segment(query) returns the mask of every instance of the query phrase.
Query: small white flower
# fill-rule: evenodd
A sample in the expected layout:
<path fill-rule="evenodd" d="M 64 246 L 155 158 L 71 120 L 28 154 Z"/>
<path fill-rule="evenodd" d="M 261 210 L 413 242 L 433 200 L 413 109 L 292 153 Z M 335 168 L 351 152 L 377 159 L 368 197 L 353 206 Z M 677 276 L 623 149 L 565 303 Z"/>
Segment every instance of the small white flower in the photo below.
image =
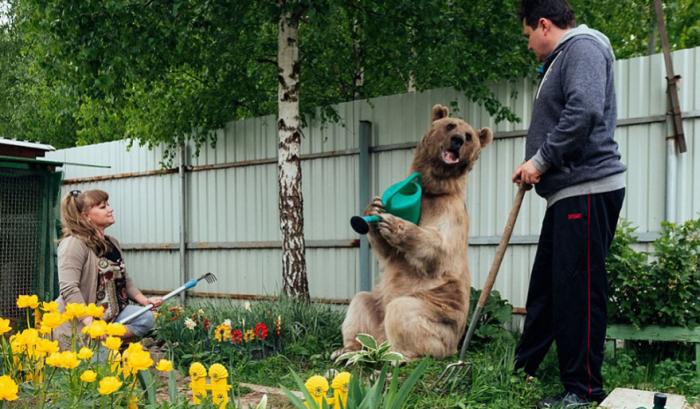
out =
<path fill-rule="evenodd" d="M 203 309 L 199 309 L 197 312 L 198 315 L 203 315 L 205 314 Z"/>
<path fill-rule="evenodd" d="M 230 327 L 233 326 L 230 324 L 232 324 L 230 319 L 227 319 L 223 321 L 223 325 Z"/>
<path fill-rule="evenodd" d="M 251 311 L 251 303 L 248 301 L 247 300 L 244 304 L 244 306 L 245 310 L 250 311 Z"/>
<path fill-rule="evenodd" d="M 197 323 L 193 320 L 190 318 L 186 318 L 184 322 L 185 327 L 191 330 L 193 330 L 197 325 Z"/>

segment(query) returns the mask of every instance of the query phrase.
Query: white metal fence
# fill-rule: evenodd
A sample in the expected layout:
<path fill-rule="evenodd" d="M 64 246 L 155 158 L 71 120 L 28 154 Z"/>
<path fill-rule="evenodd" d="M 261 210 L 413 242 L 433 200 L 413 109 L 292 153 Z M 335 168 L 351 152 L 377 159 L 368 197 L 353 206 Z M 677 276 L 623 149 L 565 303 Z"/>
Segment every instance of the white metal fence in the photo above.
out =
<path fill-rule="evenodd" d="M 384 189 L 407 174 L 414 146 L 429 125 L 430 108 L 436 103 L 455 105 L 455 113 L 477 127 L 490 126 L 497 132 L 495 142 L 484 150 L 470 177 L 467 198 L 471 218 L 470 261 L 474 287 L 480 287 L 486 275 L 516 190 L 509 181 L 512 171 L 524 156 L 524 130 L 529 122 L 534 85 L 528 79 L 493 87 L 502 101 L 523 119 L 520 124 L 494 124 L 486 111 L 452 89 L 440 89 L 338 104 L 341 123 L 322 124 L 313 122 L 303 130 L 302 160 L 305 230 L 311 297 L 340 302 L 350 299 L 359 288 L 361 274 L 358 237 L 349 227 L 349 218 L 361 210 L 357 195 L 361 182 L 359 165 L 360 121 L 371 122 L 369 182 L 372 195 L 381 193 Z M 274 115 L 231 123 L 219 131 L 216 148 L 204 147 L 197 158 L 188 148 L 185 195 L 186 269 L 190 277 L 212 270 L 220 278 L 215 287 L 201 287 L 203 292 L 241 298 L 277 294 L 281 286 L 281 252 L 277 205 L 276 128 Z M 700 48 L 673 52 L 675 69 L 682 77 L 680 95 L 688 153 L 668 156 L 666 139 L 673 131 L 668 119 L 665 75 L 662 55 L 618 61 L 615 66 L 619 121 L 616 137 L 627 165 L 627 195 L 622 215 L 638 226 L 642 239 L 652 238 L 662 220 L 670 216 L 678 222 L 696 216 L 700 210 L 700 148 L 696 142 L 700 126 Z M 160 292 L 180 285 L 179 236 L 183 194 L 176 168 L 160 170 L 161 151 L 135 147 L 127 149 L 127 142 L 120 141 L 56 151 L 46 156 L 50 159 L 110 166 L 110 169 L 65 165 L 65 190 L 97 188 L 109 191 L 117 222 L 108 232 L 118 238 L 127 252 L 127 266 L 141 288 Z M 524 307 L 528 281 L 545 202 L 533 194 L 527 196 L 495 288 L 517 307 Z M 378 275 L 376 264 L 371 262 L 372 278 Z"/>

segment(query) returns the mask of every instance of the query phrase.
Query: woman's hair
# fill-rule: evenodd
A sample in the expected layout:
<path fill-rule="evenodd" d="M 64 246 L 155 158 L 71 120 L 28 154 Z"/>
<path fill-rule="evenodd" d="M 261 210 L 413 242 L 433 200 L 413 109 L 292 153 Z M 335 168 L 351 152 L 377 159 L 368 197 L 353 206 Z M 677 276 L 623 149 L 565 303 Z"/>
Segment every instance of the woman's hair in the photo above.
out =
<path fill-rule="evenodd" d="M 537 29 L 539 18 L 547 18 L 558 27 L 563 29 L 576 26 L 575 14 L 567 0 L 521 0 L 519 15 L 520 19 L 533 29 Z"/>
<path fill-rule="evenodd" d="M 107 201 L 109 197 L 108 193 L 101 190 L 89 190 L 82 192 L 78 190 L 72 190 L 64 198 L 61 203 L 62 233 L 63 238 L 71 236 L 81 239 L 85 244 L 99 256 L 103 255 L 112 247 L 105 237 L 99 234 L 97 227 L 90 222 L 84 215 L 91 207 L 98 205 Z"/>

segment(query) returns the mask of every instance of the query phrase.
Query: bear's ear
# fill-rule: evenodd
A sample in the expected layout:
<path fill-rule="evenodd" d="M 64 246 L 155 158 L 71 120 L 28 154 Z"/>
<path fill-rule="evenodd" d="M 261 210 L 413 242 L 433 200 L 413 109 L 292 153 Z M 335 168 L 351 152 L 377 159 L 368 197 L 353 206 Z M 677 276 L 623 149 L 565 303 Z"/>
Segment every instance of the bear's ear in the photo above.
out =
<path fill-rule="evenodd" d="M 448 108 L 442 105 L 438 104 L 437 104 L 433 106 L 432 111 L 432 120 L 433 122 L 440 119 L 444 118 L 448 116 L 449 112 Z"/>
<path fill-rule="evenodd" d="M 492 142 L 493 137 L 493 133 L 491 129 L 487 127 L 479 129 L 479 137 L 481 145 L 482 148 Z"/>

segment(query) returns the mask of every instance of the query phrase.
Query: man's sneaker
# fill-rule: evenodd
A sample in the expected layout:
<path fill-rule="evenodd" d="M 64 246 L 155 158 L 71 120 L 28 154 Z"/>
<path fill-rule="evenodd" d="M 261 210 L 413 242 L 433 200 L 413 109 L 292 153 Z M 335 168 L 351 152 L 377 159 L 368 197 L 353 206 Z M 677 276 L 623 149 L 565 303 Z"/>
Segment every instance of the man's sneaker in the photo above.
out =
<path fill-rule="evenodd" d="M 563 393 L 554 397 L 547 398 L 540 401 L 536 404 L 538 409 L 548 408 L 557 409 L 581 409 L 590 407 L 594 402 L 580 397 L 574 393 L 568 392 L 563 392 Z"/>

